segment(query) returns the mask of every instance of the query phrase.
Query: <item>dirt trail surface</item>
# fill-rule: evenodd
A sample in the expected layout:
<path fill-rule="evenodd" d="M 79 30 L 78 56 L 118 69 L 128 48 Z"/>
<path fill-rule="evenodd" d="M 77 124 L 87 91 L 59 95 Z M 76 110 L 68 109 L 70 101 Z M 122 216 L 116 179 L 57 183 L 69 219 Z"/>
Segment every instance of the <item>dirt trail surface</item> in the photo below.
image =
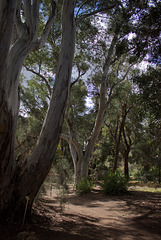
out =
<path fill-rule="evenodd" d="M 129 195 L 117 197 L 109 196 L 103 196 L 97 188 L 91 193 L 84 196 L 78 196 L 72 191 L 68 196 L 66 206 L 62 213 L 60 210 L 60 204 L 58 204 L 57 196 L 43 196 L 34 207 L 33 223 L 29 225 L 25 225 L 23 231 L 29 232 L 33 236 L 39 239 L 44 240 L 90 240 L 92 239 L 99 240 L 154 240 L 161 239 L 161 194 L 137 191 L 139 192 L 133 192 Z M 0 240 L 17 240 L 17 234 L 22 231 L 18 226 L 0 225 Z M 32 239 L 32 237 L 28 239 Z"/>

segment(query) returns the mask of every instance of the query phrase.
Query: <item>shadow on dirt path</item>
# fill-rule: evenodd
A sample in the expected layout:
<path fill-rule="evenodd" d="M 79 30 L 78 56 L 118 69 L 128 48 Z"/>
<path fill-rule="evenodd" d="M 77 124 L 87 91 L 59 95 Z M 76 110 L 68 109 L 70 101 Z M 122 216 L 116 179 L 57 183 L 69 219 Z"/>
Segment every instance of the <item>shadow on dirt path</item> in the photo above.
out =
<path fill-rule="evenodd" d="M 60 211 L 60 206 L 56 196 L 43 196 L 34 207 L 33 222 L 31 225 L 25 225 L 25 230 L 29 232 L 33 232 L 39 239 L 44 240 L 88 240 L 92 239 L 99 240 L 146 240 L 154 240 L 161 239 L 161 194 L 145 192 L 133 192 L 129 195 L 116 197 L 110 196 L 103 196 L 98 189 L 89 194 L 84 196 L 78 196 L 72 191 L 67 198 L 67 203 L 63 212 Z M 17 226 L 17 228 L 10 226 L 0 226 L 0 240 L 16 239 L 16 235 L 20 230 Z"/>

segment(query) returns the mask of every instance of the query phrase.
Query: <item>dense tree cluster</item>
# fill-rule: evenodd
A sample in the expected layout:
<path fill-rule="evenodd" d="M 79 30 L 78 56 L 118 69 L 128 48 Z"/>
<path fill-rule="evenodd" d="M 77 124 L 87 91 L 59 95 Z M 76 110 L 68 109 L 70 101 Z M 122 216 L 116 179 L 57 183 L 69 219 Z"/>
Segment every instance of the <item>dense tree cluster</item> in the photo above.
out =
<path fill-rule="evenodd" d="M 76 185 L 89 174 L 95 175 L 96 178 L 100 178 L 104 171 L 110 169 L 115 172 L 118 168 L 122 169 L 126 178 L 135 177 L 141 175 L 144 179 L 157 180 L 161 169 L 160 148 L 161 127 L 160 116 L 161 101 L 160 56 L 160 1 L 139 1 L 123 0 L 108 1 L 100 0 L 96 1 L 64 0 L 52 1 L 2 0 L 0 4 L 0 124 L 0 217 L 3 221 L 13 220 L 22 220 L 27 198 L 28 202 L 27 217 L 30 217 L 33 202 L 51 167 L 61 159 L 65 159 L 62 163 L 68 162 L 73 163 L 74 179 Z M 140 69 L 140 63 L 150 64 L 148 68 Z"/>

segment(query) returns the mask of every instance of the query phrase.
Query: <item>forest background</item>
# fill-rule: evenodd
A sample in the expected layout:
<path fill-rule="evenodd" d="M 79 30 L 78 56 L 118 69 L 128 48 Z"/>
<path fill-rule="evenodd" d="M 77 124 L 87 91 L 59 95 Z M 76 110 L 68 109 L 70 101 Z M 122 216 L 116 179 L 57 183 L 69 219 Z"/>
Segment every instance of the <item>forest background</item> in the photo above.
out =
<path fill-rule="evenodd" d="M 110 169 L 114 173 L 119 169 L 123 172 L 126 178 L 148 181 L 161 181 L 160 171 L 161 167 L 160 150 L 161 125 L 160 118 L 161 101 L 160 48 L 160 20 L 161 3 L 157 1 L 107 1 L 57 1 L 35 1 L 13 1 L 9 3 L 3 2 L 2 10 L 8 7 L 8 12 L 2 11 L 1 25 L 3 21 L 3 14 L 7 14 L 5 21 L 12 22 L 10 31 L 3 32 L 0 44 L 4 47 L 3 38 L 6 32 L 9 34 L 7 47 L 8 55 L 1 60 L 0 76 L 2 93 L 1 100 L 1 139 L 1 184 L 0 188 L 2 199 L 0 207 L 0 213 L 3 219 L 22 219 L 27 196 L 29 200 L 28 214 L 30 218 L 32 204 L 51 167 L 52 169 L 50 175 L 59 176 L 60 183 L 65 184 L 68 179 L 77 185 L 81 180 L 89 175 L 96 180 L 101 179 L 106 170 Z M 19 78 L 22 67 L 32 73 L 31 78 L 25 78 L 25 70 Z M 70 177 L 74 175 L 74 180 Z"/>

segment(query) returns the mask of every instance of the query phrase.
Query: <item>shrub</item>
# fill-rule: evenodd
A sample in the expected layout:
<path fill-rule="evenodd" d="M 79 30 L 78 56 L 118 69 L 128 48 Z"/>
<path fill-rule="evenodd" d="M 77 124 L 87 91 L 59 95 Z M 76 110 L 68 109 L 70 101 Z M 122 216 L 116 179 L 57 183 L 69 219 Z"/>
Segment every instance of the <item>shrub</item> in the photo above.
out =
<path fill-rule="evenodd" d="M 76 189 L 78 194 L 80 195 L 88 193 L 92 191 L 93 185 L 93 181 L 89 178 L 82 178 L 80 182 L 77 184 Z"/>
<path fill-rule="evenodd" d="M 124 194 L 128 192 L 128 182 L 125 178 L 120 172 L 121 171 L 115 171 L 117 172 L 113 173 L 111 171 L 106 173 L 103 179 L 103 183 L 101 185 L 102 190 L 105 195 L 109 195 L 107 194 L 114 195 L 119 195 Z"/>

